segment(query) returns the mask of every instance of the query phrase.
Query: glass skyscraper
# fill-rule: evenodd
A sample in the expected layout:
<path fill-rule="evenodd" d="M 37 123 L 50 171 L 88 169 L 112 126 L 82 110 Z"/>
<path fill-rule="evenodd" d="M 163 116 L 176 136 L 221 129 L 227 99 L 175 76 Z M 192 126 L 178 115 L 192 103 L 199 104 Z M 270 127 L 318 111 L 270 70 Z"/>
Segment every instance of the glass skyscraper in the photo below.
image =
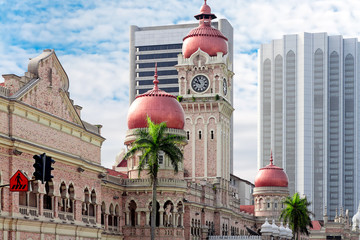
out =
<path fill-rule="evenodd" d="M 359 43 L 356 38 L 345 39 L 341 36 L 329 36 L 325 33 L 304 33 L 295 35 L 285 35 L 282 39 L 274 40 L 268 44 L 262 44 L 259 54 L 260 63 L 259 76 L 259 107 L 258 164 L 259 168 L 267 165 L 272 150 L 276 165 L 284 168 L 289 178 L 289 189 L 291 194 L 298 192 L 305 195 L 312 203 L 311 207 L 317 219 L 322 219 L 324 209 L 327 209 L 327 213 L 332 220 L 336 213 L 336 209 L 348 209 L 350 217 L 355 213 L 359 202 L 359 132 L 359 80 Z"/>

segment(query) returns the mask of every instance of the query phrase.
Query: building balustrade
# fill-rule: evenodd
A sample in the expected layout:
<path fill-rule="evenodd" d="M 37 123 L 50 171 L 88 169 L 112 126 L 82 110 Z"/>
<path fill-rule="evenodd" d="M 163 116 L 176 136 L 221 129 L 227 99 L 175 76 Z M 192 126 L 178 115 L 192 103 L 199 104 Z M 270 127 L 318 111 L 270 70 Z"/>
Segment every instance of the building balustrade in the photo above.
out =
<path fill-rule="evenodd" d="M 24 206 L 19 206 L 19 212 L 24 215 L 29 216 L 37 217 L 38 215 L 38 209 L 36 207 Z"/>
<path fill-rule="evenodd" d="M 53 218 L 53 210 L 43 209 L 43 216 L 46 218 Z"/>
<path fill-rule="evenodd" d="M 119 184 L 120 185 L 131 187 L 144 186 L 151 186 L 151 180 L 149 179 L 120 179 L 116 177 L 108 176 L 107 177 L 106 181 L 108 181 Z M 171 186 L 175 187 L 186 188 L 187 184 L 187 182 L 183 180 L 175 179 L 167 179 L 159 178 L 158 181 L 158 187 L 167 187 Z"/>
<path fill-rule="evenodd" d="M 260 240 L 261 238 L 261 236 L 209 236 L 209 240 L 223 240 L 221 239 L 226 240 L 249 240 L 247 239 L 254 240 Z"/>
<path fill-rule="evenodd" d="M 72 213 L 59 211 L 58 216 L 59 219 L 63 220 L 63 222 L 69 221 L 72 222 L 74 221 L 74 214 Z"/>

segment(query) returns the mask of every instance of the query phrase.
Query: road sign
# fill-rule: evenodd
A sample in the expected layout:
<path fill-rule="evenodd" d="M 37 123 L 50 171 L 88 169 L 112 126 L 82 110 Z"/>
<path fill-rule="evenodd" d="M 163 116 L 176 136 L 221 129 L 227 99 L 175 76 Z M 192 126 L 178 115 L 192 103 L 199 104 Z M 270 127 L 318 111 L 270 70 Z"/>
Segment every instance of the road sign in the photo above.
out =
<path fill-rule="evenodd" d="M 29 187 L 29 181 L 25 174 L 20 170 L 18 170 L 10 179 L 10 191 L 15 191 L 19 192 L 28 191 Z"/>

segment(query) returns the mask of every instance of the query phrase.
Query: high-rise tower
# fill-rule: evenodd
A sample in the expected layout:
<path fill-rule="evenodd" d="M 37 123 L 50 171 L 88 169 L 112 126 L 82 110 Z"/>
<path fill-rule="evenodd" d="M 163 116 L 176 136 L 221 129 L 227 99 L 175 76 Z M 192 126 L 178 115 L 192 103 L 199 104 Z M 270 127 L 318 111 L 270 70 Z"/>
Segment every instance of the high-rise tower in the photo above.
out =
<path fill-rule="evenodd" d="M 260 61 L 259 81 L 260 99 L 259 109 L 260 113 L 258 155 L 258 167 L 264 167 L 267 163 L 272 148 L 276 165 L 284 168 L 289 178 L 289 188 L 290 194 L 297 192 L 305 194 L 312 203 L 311 207 L 317 218 L 321 218 L 326 206 L 329 217 L 334 218 L 336 209 L 340 208 L 349 209 L 349 216 L 354 215 L 359 199 L 359 192 L 358 188 L 360 179 L 359 168 L 359 108 L 358 60 L 360 56 L 358 48 L 359 42 L 355 39 L 345 39 L 341 36 L 329 36 L 325 33 L 304 33 L 296 35 L 285 35 L 281 40 L 274 40 L 269 44 L 262 44 L 259 55 Z"/>

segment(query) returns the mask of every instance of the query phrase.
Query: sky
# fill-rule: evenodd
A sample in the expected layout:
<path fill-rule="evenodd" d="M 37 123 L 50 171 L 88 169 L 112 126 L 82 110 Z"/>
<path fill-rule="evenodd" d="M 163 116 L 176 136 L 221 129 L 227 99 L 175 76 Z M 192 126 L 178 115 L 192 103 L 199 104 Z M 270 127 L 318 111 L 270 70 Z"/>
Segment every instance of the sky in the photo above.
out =
<path fill-rule="evenodd" d="M 204 0 L 101 0 L 41 0 L 16 1 L 12 0 L 0 0 L 0 74 L 15 74 L 21 76 L 27 71 L 28 59 L 37 56 L 45 49 L 54 49 L 70 80 L 70 96 L 76 104 L 83 107 L 81 115 L 82 119 L 93 124 L 103 124 L 102 134 L 106 139 L 102 147 L 102 165 L 110 168 L 114 164 L 116 155 L 121 151 L 127 128 L 127 111 L 129 104 L 129 25 L 136 25 L 140 27 L 177 24 L 182 23 L 195 23 L 193 16 L 199 13 Z M 234 130 L 234 174 L 253 183 L 257 172 L 257 153 L 258 89 L 257 85 L 258 51 L 261 44 L 270 42 L 274 39 L 281 39 L 284 34 L 295 34 L 305 32 L 326 32 L 330 35 L 340 35 L 357 38 L 359 34 L 360 10 L 360 1 L 355 0 L 207 0 L 208 4 L 217 18 L 227 18 L 234 28 Z"/>

